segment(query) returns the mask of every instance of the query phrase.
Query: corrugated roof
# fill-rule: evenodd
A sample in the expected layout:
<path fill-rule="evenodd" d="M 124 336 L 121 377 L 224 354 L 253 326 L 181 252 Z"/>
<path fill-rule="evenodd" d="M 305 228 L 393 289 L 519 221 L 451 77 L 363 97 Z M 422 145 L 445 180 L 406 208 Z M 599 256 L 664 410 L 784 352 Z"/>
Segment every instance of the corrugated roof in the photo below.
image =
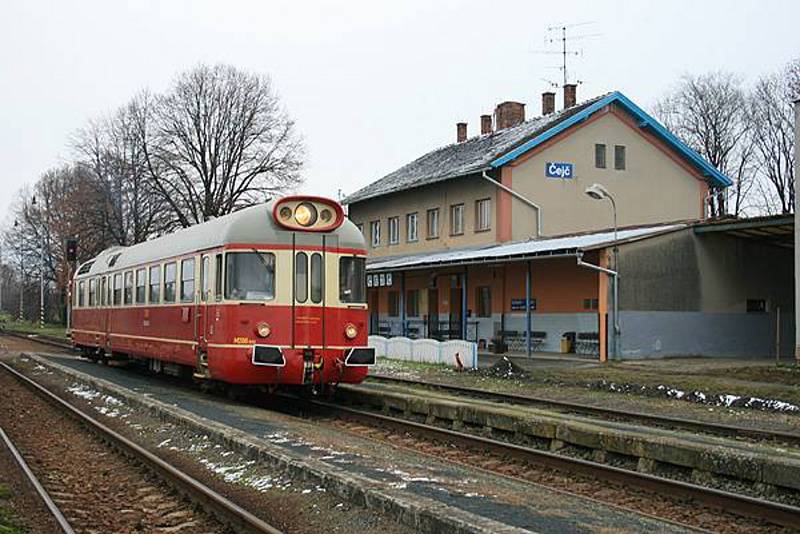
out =
<path fill-rule="evenodd" d="M 611 246 L 615 243 L 613 230 L 605 230 L 598 232 L 562 236 L 480 247 L 476 247 L 425 254 L 369 259 L 367 266 L 367 271 L 384 271 L 397 269 L 420 268 L 490 261 L 512 260 L 538 256 L 551 256 L 555 254 L 569 254 Z M 616 244 L 642 239 L 688 227 L 686 222 L 625 229 L 618 230 Z"/>
<path fill-rule="evenodd" d="M 528 120 L 516 126 L 471 138 L 463 142 L 451 144 L 432 151 L 350 195 L 343 200 L 343 204 L 349 204 L 390 193 L 421 186 L 491 169 L 492 162 L 500 156 L 543 133 L 559 123 L 609 95 L 602 95 L 556 113 Z"/>

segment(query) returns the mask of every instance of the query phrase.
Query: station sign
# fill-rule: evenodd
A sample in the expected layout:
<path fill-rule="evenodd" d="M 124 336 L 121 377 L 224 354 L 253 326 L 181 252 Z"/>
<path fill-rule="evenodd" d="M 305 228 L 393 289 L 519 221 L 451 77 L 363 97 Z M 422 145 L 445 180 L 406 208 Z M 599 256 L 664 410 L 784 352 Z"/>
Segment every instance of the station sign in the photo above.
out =
<path fill-rule="evenodd" d="M 562 162 L 545 162 L 545 174 L 547 178 L 566 179 L 572 179 L 574 176 L 574 166 L 572 163 Z"/>
<path fill-rule="evenodd" d="M 392 273 L 382 273 L 378 274 L 366 275 L 366 284 L 368 288 L 373 287 L 389 287 L 393 285 L 393 278 Z"/>
<path fill-rule="evenodd" d="M 526 307 L 526 298 L 511 298 L 511 311 L 524 311 Z M 530 298 L 530 310 L 536 310 L 537 306 L 537 302 L 535 298 Z"/>

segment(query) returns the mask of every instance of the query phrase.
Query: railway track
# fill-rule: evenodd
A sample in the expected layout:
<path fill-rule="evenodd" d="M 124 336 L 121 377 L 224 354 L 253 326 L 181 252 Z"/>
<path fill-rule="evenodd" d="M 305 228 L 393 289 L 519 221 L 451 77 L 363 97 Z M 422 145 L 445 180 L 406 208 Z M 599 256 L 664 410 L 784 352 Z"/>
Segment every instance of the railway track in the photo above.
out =
<path fill-rule="evenodd" d="M 367 381 L 413 387 L 421 387 L 500 403 L 539 407 L 570 413 L 600 417 L 606 420 L 616 420 L 674 429 L 681 429 L 699 433 L 727 437 L 745 437 L 756 440 L 773 441 L 800 447 L 800 434 L 789 432 L 756 429 L 732 425 L 706 422 L 690 419 L 663 416 L 654 414 L 621 410 L 565 401 L 560 401 L 538 397 L 495 392 L 435 382 L 427 382 L 388 376 L 370 374 Z"/>
<path fill-rule="evenodd" d="M 124 455 L 136 463 L 144 466 L 161 480 L 187 498 L 193 505 L 212 515 L 228 528 L 236 532 L 253 532 L 275 534 L 280 534 L 280 531 L 162 459 L 66 402 L 33 380 L 22 374 L 4 363 L 0 362 L 0 369 L 14 377 L 20 383 L 38 395 L 60 411 L 67 414 Z"/>
<path fill-rule="evenodd" d="M 60 529 L 65 534 L 74 534 L 74 530 L 50 495 L 30 468 L 18 449 L 2 428 L 0 426 L 0 439 L 8 450 L 15 462 L 30 484 L 44 505 L 48 512 Z"/>
<path fill-rule="evenodd" d="M 450 445 L 488 452 L 498 457 L 511 459 L 578 475 L 587 476 L 629 487 L 635 487 L 652 493 L 691 500 L 697 504 L 730 512 L 781 526 L 795 528 L 800 524 L 800 508 L 784 504 L 625 469 L 510 443 L 472 434 L 457 431 L 319 400 L 303 400 L 305 404 L 315 412 L 323 411 L 341 418 L 363 424 L 387 428 L 436 441 L 443 441 Z M 507 473 L 494 469 L 502 474 Z"/>

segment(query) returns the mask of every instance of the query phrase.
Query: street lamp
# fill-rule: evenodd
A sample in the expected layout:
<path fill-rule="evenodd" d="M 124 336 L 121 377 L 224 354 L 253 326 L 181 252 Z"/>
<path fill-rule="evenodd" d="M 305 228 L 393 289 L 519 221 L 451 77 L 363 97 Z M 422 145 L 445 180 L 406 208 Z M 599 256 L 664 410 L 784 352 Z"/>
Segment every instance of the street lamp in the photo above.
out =
<path fill-rule="evenodd" d="M 614 342 L 614 355 L 618 357 L 619 351 L 619 340 L 620 328 L 618 314 L 618 281 L 619 277 L 618 270 L 618 248 L 617 244 L 618 238 L 617 213 L 616 204 L 614 199 L 610 192 L 602 185 L 598 183 L 594 183 L 585 190 L 586 195 L 595 200 L 609 200 L 612 206 L 613 218 L 614 243 L 613 252 L 613 270 L 615 274 L 613 277 L 613 288 Z"/>

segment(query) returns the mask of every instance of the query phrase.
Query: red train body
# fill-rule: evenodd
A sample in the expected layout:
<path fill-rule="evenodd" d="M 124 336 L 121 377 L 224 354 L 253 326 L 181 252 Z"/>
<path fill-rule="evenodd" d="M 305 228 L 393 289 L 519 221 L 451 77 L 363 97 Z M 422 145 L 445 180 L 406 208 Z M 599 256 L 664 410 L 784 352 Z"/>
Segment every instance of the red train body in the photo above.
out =
<path fill-rule="evenodd" d="M 289 197 L 256 206 L 131 247 L 108 249 L 79 268 L 73 280 L 72 343 L 94 359 L 118 356 L 148 360 L 152 370 L 174 372 L 191 369 L 196 378 L 251 385 L 324 385 L 362 382 L 375 355 L 367 346 L 367 311 L 365 281 L 365 245 L 360 231 L 346 218 L 337 202 L 316 197 Z"/>

